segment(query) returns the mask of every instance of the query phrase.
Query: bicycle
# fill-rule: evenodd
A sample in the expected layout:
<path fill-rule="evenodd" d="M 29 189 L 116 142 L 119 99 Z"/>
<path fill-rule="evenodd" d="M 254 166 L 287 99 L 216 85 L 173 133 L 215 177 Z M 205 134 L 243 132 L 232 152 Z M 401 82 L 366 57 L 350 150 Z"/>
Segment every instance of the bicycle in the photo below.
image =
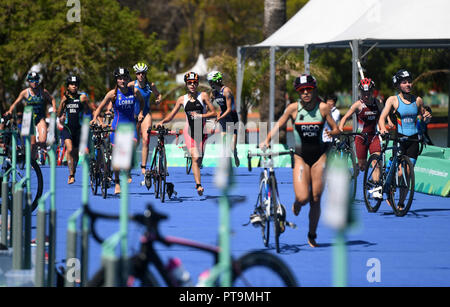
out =
<path fill-rule="evenodd" d="M 168 216 L 156 211 L 150 204 L 143 214 L 137 214 L 130 217 L 132 221 L 145 227 L 145 231 L 140 240 L 140 245 L 139 252 L 129 258 L 129 272 L 127 280 L 127 286 L 133 286 L 136 280 L 140 280 L 140 286 L 161 286 L 152 270 L 148 269 L 152 264 L 165 284 L 170 287 L 174 287 L 183 286 L 173 279 L 162 258 L 153 245 L 158 242 L 166 246 L 183 246 L 192 249 L 201 251 L 212 255 L 215 263 L 219 262 L 219 247 L 201 243 L 182 238 L 161 235 L 159 228 L 161 222 L 168 219 Z M 233 286 L 247 286 L 256 287 L 262 282 L 272 282 L 279 281 L 281 286 L 292 287 L 297 286 L 297 282 L 293 274 L 284 262 L 279 258 L 274 255 L 260 251 L 254 251 L 246 254 L 236 259 L 232 259 L 232 282 Z M 94 239 L 101 244 L 103 240 L 97 233 L 95 227 L 95 221 L 99 218 L 111 220 L 116 220 L 120 217 L 93 212 L 88 206 L 87 212 L 90 217 L 92 234 Z M 86 284 L 92 287 L 104 286 L 105 282 L 105 270 L 102 266 Z M 273 274 L 270 276 L 254 276 L 255 273 L 269 273 Z"/>
<path fill-rule="evenodd" d="M 186 145 L 179 146 L 180 149 L 183 149 L 184 153 L 184 158 L 186 158 L 186 165 L 185 170 L 186 168 L 186 174 L 190 174 L 192 167 L 192 157 L 191 157 Z"/>
<path fill-rule="evenodd" d="M 263 242 L 265 247 L 268 247 L 270 235 L 270 223 L 273 223 L 274 236 L 276 251 L 278 254 L 280 250 L 279 238 L 282 232 L 284 232 L 286 224 L 292 228 L 296 228 L 295 224 L 286 221 L 286 210 L 280 201 L 277 185 L 277 181 L 275 176 L 274 165 L 272 158 L 276 156 L 287 155 L 291 155 L 291 167 L 294 168 L 294 151 L 291 147 L 289 151 L 277 152 L 279 153 L 268 151 L 265 147 L 261 153 L 252 153 L 249 151 L 247 156 L 248 162 L 248 170 L 252 171 L 251 160 L 252 157 L 261 157 L 262 167 L 264 168 L 260 175 L 258 197 L 255 206 L 254 212 L 251 216 L 251 223 L 256 226 L 260 226 L 261 228 Z"/>
<path fill-rule="evenodd" d="M 405 216 L 408 212 L 411 206 L 414 195 L 414 187 L 415 183 L 414 166 L 408 157 L 403 154 L 400 143 L 407 141 L 417 141 L 412 140 L 407 137 L 393 138 L 389 134 L 385 135 L 386 140 L 382 145 L 381 154 L 372 154 L 369 158 L 364 176 L 364 184 L 363 188 L 365 204 L 369 212 L 377 212 L 383 200 L 383 194 L 387 195 L 387 201 L 396 216 Z M 390 158 L 390 165 L 386 165 L 386 151 L 392 150 L 392 155 Z M 388 146 L 390 138 L 393 141 L 392 146 Z"/>
<path fill-rule="evenodd" d="M 3 181 L 3 174 L 9 172 L 7 176 L 9 191 L 12 191 L 12 185 L 13 175 L 9 171 L 12 167 L 12 132 L 19 134 L 18 128 L 15 122 L 11 116 L 8 116 L 1 119 L 5 124 L 5 130 L 0 133 L 2 140 L 1 142 L 4 146 L 3 150 L 0 154 L 2 160 L 0 174 L 0 188 Z M 32 202 L 31 209 L 33 211 L 37 208 L 39 199 L 42 195 L 43 191 L 43 178 L 41 169 L 36 160 L 31 159 L 31 173 L 30 177 L 31 195 Z M 26 176 L 25 153 L 25 148 L 22 141 L 20 145 L 16 145 L 16 183 Z M 12 196 L 11 194 L 9 204 L 12 205 Z"/>
<path fill-rule="evenodd" d="M 112 173 L 111 168 L 111 162 L 112 148 L 110 143 L 109 134 L 115 130 L 108 128 L 104 128 L 93 123 L 90 127 L 93 134 L 92 138 L 93 142 L 93 151 L 89 166 L 90 183 L 91 189 L 94 195 L 97 195 L 99 185 L 101 188 L 102 196 L 105 200 L 107 196 L 107 191 L 111 184 Z"/>
<path fill-rule="evenodd" d="M 170 130 L 162 126 L 157 127 L 153 127 L 154 131 L 150 127 L 146 133 L 157 135 L 158 139 L 157 145 L 153 157 L 150 169 L 145 171 L 145 177 L 144 182 L 147 188 L 150 189 L 153 181 L 154 188 L 155 194 L 155 198 L 160 198 L 163 203 L 165 202 L 165 198 L 166 192 L 170 200 L 174 191 L 174 187 L 172 183 L 167 183 L 165 178 L 169 175 L 167 169 L 167 162 L 165 146 L 165 136 L 170 135 L 175 135 L 178 143 L 179 132 L 170 131 Z"/>
<path fill-rule="evenodd" d="M 351 137 L 360 136 L 364 138 L 364 142 L 367 142 L 367 133 L 341 133 L 338 137 L 334 138 L 329 152 L 330 156 L 333 156 L 340 159 L 344 160 L 348 166 L 349 171 L 351 180 L 350 185 L 350 195 L 351 199 L 355 199 L 356 192 L 357 186 L 357 180 L 359 173 L 359 169 L 356 160 L 356 155 L 351 144 L 352 142 Z"/>

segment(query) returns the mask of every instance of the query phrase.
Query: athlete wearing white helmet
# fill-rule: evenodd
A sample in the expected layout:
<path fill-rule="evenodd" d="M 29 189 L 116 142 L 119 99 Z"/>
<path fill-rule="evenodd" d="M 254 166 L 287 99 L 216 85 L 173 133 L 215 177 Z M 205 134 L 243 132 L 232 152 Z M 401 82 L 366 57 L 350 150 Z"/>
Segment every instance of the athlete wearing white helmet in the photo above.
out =
<path fill-rule="evenodd" d="M 144 101 L 144 108 L 140 111 L 140 104 L 135 104 L 135 116 L 137 120 L 136 127 L 138 134 L 138 144 L 140 139 L 142 139 L 141 171 L 144 175 L 145 173 L 148 156 L 150 136 L 147 132 L 148 128 L 152 126 L 152 119 L 150 109 L 150 99 L 152 92 L 155 97 L 155 104 L 160 104 L 162 96 L 158 90 L 154 83 L 148 81 L 147 79 L 148 65 L 142 62 L 139 62 L 133 66 L 136 76 L 136 80 L 129 83 L 128 85 L 134 87 L 135 94 L 138 98 L 141 97 Z M 140 112 L 142 111 L 142 115 L 140 118 Z"/>

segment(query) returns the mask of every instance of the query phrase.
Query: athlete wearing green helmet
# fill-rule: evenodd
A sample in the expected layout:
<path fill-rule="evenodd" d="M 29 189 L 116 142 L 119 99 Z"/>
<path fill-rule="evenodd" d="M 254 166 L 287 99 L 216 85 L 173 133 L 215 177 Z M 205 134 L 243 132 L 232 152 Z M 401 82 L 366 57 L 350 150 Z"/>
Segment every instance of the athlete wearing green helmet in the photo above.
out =
<path fill-rule="evenodd" d="M 143 62 L 139 62 L 133 66 L 136 76 L 136 80 L 129 83 L 127 86 L 134 87 L 135 96 L 139 99 L 142 99 L 144 103 L 144 108 L 140 110 L 140 104 L 135 104 L 135 109 L 136 127 L 138 134 L 138 145 L 141 138 L 142 139 L 141 172 L 144 176 L 146 170 L 146 166 L 148 157 L 150 137 L 147 131 L 152 125 L 152 119 L 150 109 L 150 98 L 152 94 L 155 96 L 155 104 L 160 104 L 162 96 L 154 83 L 148 81 L 147 77 L 148 65 Z"/>
<path fill-rule="evenodd" d="M 229 131 L 233 135 L 232 142 L 232 148 L 234 156 L 235 164 L 238 167 L 240 164 L 237 151 L 237 137 L 239 121 L 238 116 L 235 105 L 233 93 L 229 87 L 223 85 L 223 76 L 221 72 L 217 71 L 211 71 L 207 76 L 208 82 L 212 89 L 211 98 L 212 102 L 217 104 L 220 108 L 221 112 L 217 116 L 217 121 L 219 122 L 222 129 L 222 135 L 226 135 Z"/>
<path fill-rule="evenodd" d="M 32 158 L 36 160 L 36 153 L 37 151 L 36 144 L 42 148 L 46 148 L 47 132 L 47 125 L 45 121 L 46 116 L 47 104 L 51 103 L 53 110 L 56 110 L 56 101 L 42 85 L 40 75 L 36 72 L 33 71 L 28 74 L 26 79 L 29 83 L 29 87 L 20 92 L 20 94 L 5 114 L 6 115 L 11 115 L 18 103 L 23 101 L 25 105 L 29 105 L 33 107 L 33 123 L 37 129 L 39 136 L 37 141 L 35 135 L 31 135 L 32 153 Z"/>

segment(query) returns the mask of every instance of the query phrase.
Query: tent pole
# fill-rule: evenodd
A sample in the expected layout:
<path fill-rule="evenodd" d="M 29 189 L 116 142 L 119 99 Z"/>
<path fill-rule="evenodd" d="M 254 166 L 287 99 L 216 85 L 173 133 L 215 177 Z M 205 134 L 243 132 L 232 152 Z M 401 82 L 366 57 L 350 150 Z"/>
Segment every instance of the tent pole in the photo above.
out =
<path fill-rule="evenodd" d="M 244 72 L 245 64 L 244 66 L 245 58 L 246 48 L 242 47 L 238 47 L 237 50 L 237 74 L 236 95 L 236 107 L 240 120 L 241 108 L 241 104 L 242 88 L 243 84 Z"/>
<path fill-rule="evenodd" d="M 352 105 L 358 98 L 358 82 L 359 80 L 358 75 L 359 77 L 358 63 L 360 55 L 360 44 L 359 40 L 353 40 L 350 45 L 352 52 Z M 352 117 L 353 121 L 353 131 L 356 131 L 357 127 L 357 118 L 355 113 Z"/>
<path fill-rule="evenodd" d="M 304 58 L 305 74 L 310 74 L 310 55 L 311 49 L 310 45 L 305 45 L 304 48 Z"/>
<path fill-rule="evenodd" d="M 276 66 L 275 59 L 276 47 L 271 46 L 273 47 L 270 47 L 270 89 L 269 96 L 270 94 L 269 107 L 269 129 L 273 129 L 272 128 L 274 121 L 274 115 L 275 95 L 275 64 Z"/>

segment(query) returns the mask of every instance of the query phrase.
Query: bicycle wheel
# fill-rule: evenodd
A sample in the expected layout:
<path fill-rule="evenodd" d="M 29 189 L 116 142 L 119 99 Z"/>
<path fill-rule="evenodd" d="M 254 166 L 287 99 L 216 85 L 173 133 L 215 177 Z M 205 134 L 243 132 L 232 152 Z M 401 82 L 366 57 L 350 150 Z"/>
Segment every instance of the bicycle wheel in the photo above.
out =
<path fill-rule="evenodd" d="M 233 261 L 233 286 L 238 287 L 297 287 L 298 285 L 296 278 L 285 262 L 275 255 L 259 251 L 255 251 L 244 255 L 235 261 Z"/>
<path fill-rule="evenodd" d="M 42 195 L 43 189 L 43 178 L 41 170 L 38 164 L 35 160 L 31 160 L 30 184 L 31 190 L 31 197 L 32 201 L 31 210 L 33 211 L 37 208 L 39 199 Z M 16 183 L 26 176 L 26 170 L 25 163 L 16 163 Z M 11 165 L 9 161 L 5 161 L 3 167 L 3 173 L 10 169 Z M 12 177 L 11 173 L 8 177 L 8 181 L 9 191 L 13 191 L 12 190 Z M 12 193 L 10 192 L 9 199 L 10 197 L 9 205 L 12 206 Z M 3 182 L 3 177 L 0 178 L 0 183 Z M 0 192 L 0 198 L 1 196 L 1 191 Z M 1 183 L 0 188 L 1 189 Z"/>
<path fill-rule="evenodd" d="M 377 154 L 372 154 L 369 158 L 364 175 L 364 180 L 363 191 L 365 204 L 368 211 L 372 213 L 377 212 L 381 204 L 382 200 L 382 189 L 384 182 L 383 175 L 383 161 L 381 156 Z"/>
<path fill-rule="evenodd" d="M 279 238 L 281 234 L 280 223 L 278 212 L 279 204 L 277 190 L 277 186 L 275 177 L 271 176 L 269 179 L 270 185 L 271 200 L 270 217 L 273 223 L 274 235 L 275 244 L 276 252 L 279 253 L 280 249 Z"/>
<path fill-rule="evenodd" d="M 266 204 L 269 205 L 267 199 L 267 193 L 266 195 L 267 187 L 267 181 L 266 181 L 264 173 L 261 173 L 260 176 L 259 192 L 258 201 L 258 206 L 261 210 L 261 216 L 263 219 L 261 223 L 261 228 L 263 243 L 265 247 L 268 247 L 269 242 L 270 228 L 270 218 L 266 218 Z"/>
<path fill-rule="evenodd" d="M 351 150 L 345 150 L 344 155 L 347 161 L 346 160 L 349 169 L 351 181 L 350 182 L 350 196 L 352 200 L 354 200 L 356 195 L 357 185 L 357 179 L 359 171 L 356 162 L 355 153 Z"/>
<path fill-rule="evenodd" d="M 161 149 L 159 162 L 160 164 L 159 170 L 160 184 L 160 196 L 161 202 L 165 203 L 166 187 L 166 182 L 167 168 L 167 164 L 164 147 Z"/>
<path fill-rule="evenodd" d="M 408 157 L 403 155 L 399 158 L 398 163 L 398 168 L 397 176 L 394 176 L 391 187 L 391 204 L 395 215 L 400 217 L 405 216 L 408 212 L 411 206 L 413 200 L 414 194 L 415 178 L 414 171 L 414 167 L 412 163 Z"/>
<path fill-rule="evenodd" d="M 103 146 L 100 151 L 100 156 L 101 162 L 100 167 L 102 176 L 100 177 L 101 179 L 101 186 L 102 196 L 105 200 L 106 199 L 107 195 L 109 176 L 109 172 L 108 159 L 108 154 L 105 148 Z"/>
<path fill-rule="evenodd" d="M 186 156 L 186 174 L 190 174 L 192 167 L 192 158 L 188 156 Z"/>
<path fill-rule="evenodd" d="M 90 161 L 89 169 L 90 183 L 91 188 L 93 195 L 96 195 L 97 193 L 99 184 L 98 175 L 96 164 L 96 161 Z"/>

